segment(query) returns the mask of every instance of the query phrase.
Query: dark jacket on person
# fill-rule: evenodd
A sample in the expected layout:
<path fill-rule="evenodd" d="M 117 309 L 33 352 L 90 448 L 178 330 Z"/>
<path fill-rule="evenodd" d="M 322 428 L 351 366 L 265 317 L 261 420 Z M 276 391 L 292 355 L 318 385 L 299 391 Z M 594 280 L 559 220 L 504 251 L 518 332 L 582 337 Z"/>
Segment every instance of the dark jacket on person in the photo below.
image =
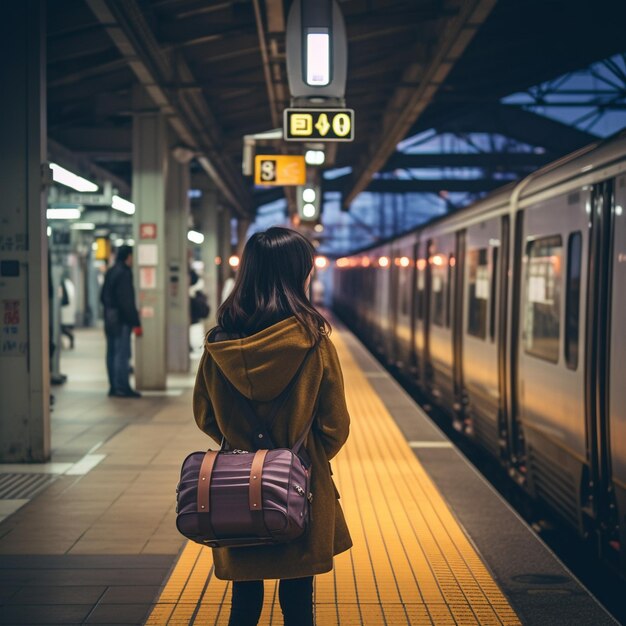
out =
<path fill-rule="evenodd" d="M 106 273 L 104 282 L 101 293 L 101 301 L 105 308 L 105 322 L 107 318 L 107 313 L 106 309 L 111 309 L 117 311 L 118 320 L 120 325 L 126 325 L 132 327 L 137 327 L 141 325 L 138 311 L 135 304 L 135 293 L 133 283 L 132 269 L 122 262 L 116 262 Z"/>
<path fill-rule="evenodd" d="M 304 446 L 311 460 L 311 491 L 313 495 L 310 524 L 304 536 L 290 543 L 242 548 L 213 548 L 216 577 L 228 580 L 249 580 L 305 577 L 332 570 L 333 556 L 351 548 L 352 542 L 339 501 L 339 494 L 331 477 L 330 461 L 339 451 L 348 437 L 350 418 L 346 407 L 342 373 L 336 351 L 329 337 L 323 337 L 302 369 L 299 380 L 277 415 L 269 433 L 277 447 L 292 447 L 302 433 L 311 415 L 315 412 L 313 426 Z M 194 390 L 193 409 L 197 425 L 218 444 L 224 436 L 232 448 L 254 451 L 251 428 L 217 369 L 217 365 L 236 388 L 250 400 L 257 416 L 261 419 L 267 417 L 272 401 L 281 393 L 301 365 L 311 345 L 311 340 L 295 317 L 290 317 L 244 339 L 232 339 L 205 343 L 205 351 L 199 367 Z"/>

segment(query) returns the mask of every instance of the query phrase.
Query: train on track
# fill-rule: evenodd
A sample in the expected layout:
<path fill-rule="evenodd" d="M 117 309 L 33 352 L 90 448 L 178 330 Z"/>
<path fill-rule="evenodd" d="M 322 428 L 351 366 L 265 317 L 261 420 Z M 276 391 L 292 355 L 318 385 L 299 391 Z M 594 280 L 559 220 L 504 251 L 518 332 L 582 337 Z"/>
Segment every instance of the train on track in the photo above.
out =
<path fill-rule="evenodd" d="M 533 497 L 546 503 L 582 536 L 596 539 L 599 555 L 626 576 L 626 132 L 585 148 L 547 166 L 456 213 L 440 218 L 401 236 L 336 261 L 332 304 L 339 315 L 398 375 L 406 379 L 449 415 L 455 427 L 499 460 L 510 476 Z"/>

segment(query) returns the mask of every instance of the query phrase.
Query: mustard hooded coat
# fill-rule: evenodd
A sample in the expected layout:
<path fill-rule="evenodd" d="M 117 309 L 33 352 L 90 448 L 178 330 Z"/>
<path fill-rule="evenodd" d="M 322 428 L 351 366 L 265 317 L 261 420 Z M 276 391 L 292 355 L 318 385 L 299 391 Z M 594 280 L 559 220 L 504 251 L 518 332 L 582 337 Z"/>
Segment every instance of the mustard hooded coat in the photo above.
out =
<path fill-rule="evenodd" d="M 350 548 L 352 543 L 331 475 L 330 461 L 339 451 L 347 439 L 349 431 L 349 417 L 345 401 L 342 373 L 335 348 L 328 337 L 323 337 L 303 368 L 299 380 L 275 418 L 271 431 L 273 441 L 277 447 L 292 447 L 303 431 L 317 404 L 316 416 L 305 446 L 311 460 L 311 491 L 313 495 L 310 524 L 305 534 L 294 542 L 279 545 L 213 549 L 216 577 L 228 580 L 249 580 L 305 577 L 332 570 L 333 556 Z M 232 448 L 254 450 L 250 426 L 217 371 L 216 363 L 235 387 L 250 400 L 256 414 L 262 419 L 267 416 L 272 400 L 278 396 L 297 371 L 311 345 L 310 339 L 295 317 L 291 317 L 246 338 L 205 343 L 205 350 L 198 369 L 193 398 L 193 410 L 198 427 L 219 444 L 224 435 Z"/>

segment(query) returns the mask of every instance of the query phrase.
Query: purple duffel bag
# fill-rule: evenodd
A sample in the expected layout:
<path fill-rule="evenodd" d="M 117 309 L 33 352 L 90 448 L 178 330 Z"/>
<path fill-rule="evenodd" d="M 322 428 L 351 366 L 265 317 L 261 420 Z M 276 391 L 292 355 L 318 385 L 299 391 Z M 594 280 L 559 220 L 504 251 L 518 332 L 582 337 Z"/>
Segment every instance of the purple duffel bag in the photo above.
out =
<path fill-rule="evenodd" d="M 309 473 L 299 457 L 291 449 L 279 448 L 254 452 L 195 452 L 189 455 L 183 463 L 177 497 L 178 501 L 176 525 L 180 533 L 196 542 L 213 547 L 232 547 L 280 543 L 294 540 L 304 533 L 309 519 L 309 508 L 311 497 L 309 490 Z"/>
<path fill-rule="evenodd" d="M 239 403 L 242 413 L 250 423 L 254 441 L 264 442 L 265 446 L 253 452 L 226 449 L 226 441 L 222 442 L 220 451 L 195 452 L 186 457 L 182 465 L 180 481 L 177 487 L 177 513 L 176 524 L 180 533 L 195 542 L 212 547 L 238 547 L 284 543 L 299 538 L 305 531 L 309 521 L 309 510 L 312 499 L 310 491 L 310 465 L 304 461 L 300 452 L 313 423 L 315 412 L 311 416 L 304 431 L 292 449 L 274 447 L 269 430 L 277 414 L 295 385 L 313 348 L 311 348 L 294 376 L 282 393 L 276 398 L 270 411 L 270 419 L 263 423 L 258 419 L 247 399 L 220 373 Z"/>

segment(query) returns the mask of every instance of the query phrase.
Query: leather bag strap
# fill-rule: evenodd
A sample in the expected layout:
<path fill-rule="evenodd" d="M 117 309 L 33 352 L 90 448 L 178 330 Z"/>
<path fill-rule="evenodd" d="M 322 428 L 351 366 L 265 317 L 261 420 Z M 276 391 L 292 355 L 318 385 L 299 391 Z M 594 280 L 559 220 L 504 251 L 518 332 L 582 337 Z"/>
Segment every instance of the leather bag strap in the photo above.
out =
<path fill-rule="evenodd" d="M 270 535 L 266 525 L 263 508 L 262 484 L 263 469 L 268 449 L 261 449 L 256 452 L 252 462 L 249 483 L 249 506 L 255 533 L 259 537 L 265 537 Z"/>
<path fill-rule="evenodd" d="M 198 478 L 197 499 L 197 512 L 209 513 L 210 509 L 210 489 L 211 479 L 216 459 L 217 459 L 217 452 L 213 450 L 208 450 L 205 454 L 201 466 Z"/>
<path fill-rule="evenodd" d="M 249 486 L 249 506 L 251 511 L 262 511 L 263 507 L 262 492 L 262 477 L 264 462 L 268 451 L 267 449 L 257 450 L 254 456 L 251 467 Z"/>

